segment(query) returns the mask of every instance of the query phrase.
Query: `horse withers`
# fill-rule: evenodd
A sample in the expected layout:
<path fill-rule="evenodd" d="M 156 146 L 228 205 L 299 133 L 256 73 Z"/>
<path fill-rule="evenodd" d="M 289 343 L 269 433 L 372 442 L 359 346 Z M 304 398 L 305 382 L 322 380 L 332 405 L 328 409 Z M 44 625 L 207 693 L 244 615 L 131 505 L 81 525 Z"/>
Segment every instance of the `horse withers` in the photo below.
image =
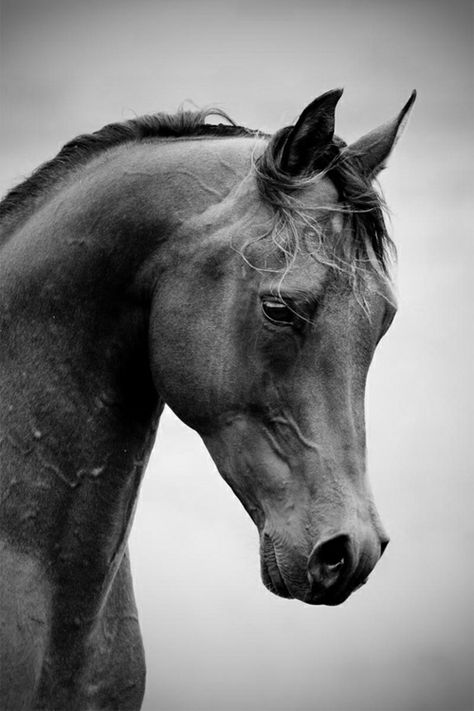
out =
<path fill-rule="evenodd" d="M 140 709 L 144 688 L 145 666 L 130 573 L 127 542 L 138 490 L 164 403 L 200 434 L 220 471 L 259 528 L 262 580 L 274 594 L 314 604 L 338 605 L 365 582 L 388 542 L 370 493 L 365 466 L 364 387 L 375 346 L 389 326 L 395 311 L 389 268 L 392 245 L 384 225 L 382 202 L 371 183 L 393 150 L 415 96 L 395 119 L 348 146 L 334 134 L 334 111 L 342 92 L 335 90 L 311 102 L 296 123 L 270 136 L 234 125 L 221 111 L 213 112 L 230 124 L 206 124 L 209 112 L 158 114 L 107 126 L 94 134 L 77 137 L 0 203 L 0 411 L 1 651 L 0 706 L 7 710 Z"/>

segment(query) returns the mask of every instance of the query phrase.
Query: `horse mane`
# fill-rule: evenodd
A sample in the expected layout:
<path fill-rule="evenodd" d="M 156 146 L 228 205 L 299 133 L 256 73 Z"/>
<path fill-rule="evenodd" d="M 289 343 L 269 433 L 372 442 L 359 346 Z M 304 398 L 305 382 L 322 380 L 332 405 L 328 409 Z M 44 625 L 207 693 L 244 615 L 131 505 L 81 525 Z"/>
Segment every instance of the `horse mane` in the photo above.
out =
<path fill-rule="evenodd" d="M 209 108 L 197 111 L 179 111 L 175 114 L 159 113 L 137 117 L 123 122 L 112 123 L 91 134 L 80 135 L 64 145 L 55 157 L 39 166 L 27 179 L 9 191 L 0 203 L 0 221 L 7 217 L 14 217 L 19 219 L 35 205 L 38 199 L 68 174 L 105 151 L 123 144 L 161 138 L 165 138 L 255 136 L 258 132 L 239 126 L 222 110 L 215 108 Z M 211 116 L 216 116 L 225 120 L 228 124 L 207 124 L 206 119 Z"/>
<path fill-rule="evenodd" d="M 356 275 L 370 264 L 387 276 L 395 249 L 386 229 L 383 213 L 385 208 L 384 200 L 364 175 L 356 159 L 344 150 L 345 143 L 335 136 L 331 149 L 333 160 L 324 170 L 317 170 L 302 177 L 291 177 L 279 170 L 279 156 L 283 140 L 291 126 L 274 133 L 265 152 L 253 162 L 261 197 L 273 208 L 275 219 L 272 234 L 273 241 L 285 258 L 287 266 L 292 263 L 300 249 L 307 249 L 310 240 L 315 258 L 341 270 Z M 108 124 L 94 133 L 81 135 L 66 143 L 55 157 L 41 165 L 24 181 L 9 191 L 0 204 L 0 221 L 13 229 L 60 180 L 105 151 L 123 144 L 158 139 L 204 137 L 270 137 L 260 132 L 237 125 L 223 110 L 213 108 L 196 111 L 180 111 L 174 114 L 158 113 L 137 117 L 124 122 Z M 327 175 L 333 182 L 339 194 L 340 204 L 326 209 L 340 213 L 350 222 L 352 238 L 326 244 L 321 223 L 311 217 L 311 206 L 299 199 L 302 190 L 320 179 L 322 175 Z M 221 118 L 228 123 L 205 123 L 210 116 Z M 304 237 L 311 233 L 311 240 Z"/>

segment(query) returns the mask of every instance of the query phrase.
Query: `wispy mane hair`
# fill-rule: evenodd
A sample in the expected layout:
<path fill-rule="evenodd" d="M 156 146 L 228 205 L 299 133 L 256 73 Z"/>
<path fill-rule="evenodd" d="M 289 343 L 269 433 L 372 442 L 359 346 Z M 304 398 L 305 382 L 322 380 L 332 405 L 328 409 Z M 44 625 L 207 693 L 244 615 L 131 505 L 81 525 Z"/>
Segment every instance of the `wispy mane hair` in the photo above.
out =
<path fill-rule="evenodd" d="M 281 170 L 280 159 L 283 145 L 291 126 L 275 133 L 263 154 L 254 161 L 254 167 L 260 192 L 263 198 L 273 209 L 275 216 L 272 232 L 273 241 L 285 258 L 288 269 L 300 250 L 312 253 L 315 259 L 340 271 L 349 274 L 354 283 L 365 273 L 372 268 L 385 277 L 390 276 L 390 267 L 396 256 L 396 249 L 388 233 L 384 217 L 386 206 L 381 193 L 373 187 L 371 180 L 364 173 L 357 159 L 345 150 L 346 144 L 336 136 L 329 148 L 329 161 L 324 168 L 315 167 L 301 176 L 292 176 Z M 323 176 L 327 176 L 337 189 L 339 201 L 336 205 L 311 207 L 302 197 L 303 191 L 320 180 Z M 350 231 L 342 230 L 339 238 L 327 235 L 327 231 L 315 215 L 316 210 L 340 215 Z"/>

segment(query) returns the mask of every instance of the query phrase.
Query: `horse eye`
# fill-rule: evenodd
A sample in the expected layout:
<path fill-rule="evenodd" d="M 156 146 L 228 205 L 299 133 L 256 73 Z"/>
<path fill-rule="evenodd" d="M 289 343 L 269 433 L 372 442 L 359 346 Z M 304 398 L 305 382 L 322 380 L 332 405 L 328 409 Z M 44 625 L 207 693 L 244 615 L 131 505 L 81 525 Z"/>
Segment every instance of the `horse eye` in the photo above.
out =
<path fill-rule="evenodd" d="M 278 299 L 271 299 L 267 298 L 262 300 L 262 309 L 266 318 L 273 323 L 280 325 L 294 325 L 297 317 L 294 311 L 284 302 Z"/>

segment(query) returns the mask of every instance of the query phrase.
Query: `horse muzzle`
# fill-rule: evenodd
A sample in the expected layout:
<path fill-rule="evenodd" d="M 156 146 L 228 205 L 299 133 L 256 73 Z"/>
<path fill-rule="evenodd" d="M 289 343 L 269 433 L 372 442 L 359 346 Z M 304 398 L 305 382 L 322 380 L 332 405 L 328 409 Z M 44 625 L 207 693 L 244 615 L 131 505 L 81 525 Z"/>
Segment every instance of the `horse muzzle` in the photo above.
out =
<path fill-rule="evenodd" d="M 359 537 L 345 533 L 323 538 L 316 544 L 307 558 L 292 554 L 277 542 L 277 537 L 264 533 L 262 544 L 262 579 L 268 590 L 282 597 L 296 598 L 310 604 L 338 605 L 346 600 L 350 594 L 365 584 L 369 575 L 380 558 L 389 541 L 388 536 L 371 532 Z"/>
<path fill-rule="evenodd" d="M 365 584 L 370 574 L 383 553 L 388 543 L 388 537 L 373 533 L 362 538 L 357 538 L 348 534 L 341 534 L 321 541 L 315 545 L 308 559 L 307 573 L 309 588 L 305 601 L 314 604 L 337 605 L 344 601 L 353 592 Z"/>

